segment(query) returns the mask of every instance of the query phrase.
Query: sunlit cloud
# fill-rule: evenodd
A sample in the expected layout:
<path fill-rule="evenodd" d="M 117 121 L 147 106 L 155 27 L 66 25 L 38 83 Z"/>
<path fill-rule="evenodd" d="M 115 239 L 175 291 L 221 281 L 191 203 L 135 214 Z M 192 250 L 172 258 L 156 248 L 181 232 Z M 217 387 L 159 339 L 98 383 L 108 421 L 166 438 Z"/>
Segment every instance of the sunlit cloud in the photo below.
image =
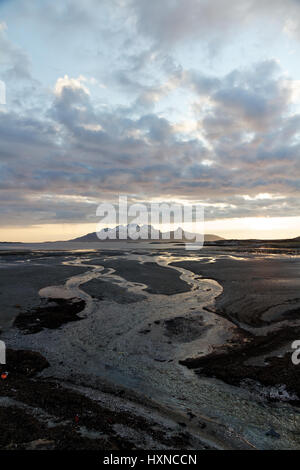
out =
<path fill-rule="evenodd" d="M 240 196 L 246 201 L 251 201 L 268 200 L 278 200 L 285 199 L 285 196 L 279 195 L 275 195 L 267 193 L 261 193 L 252 197 L 248 195 L 246 195 Z"/>

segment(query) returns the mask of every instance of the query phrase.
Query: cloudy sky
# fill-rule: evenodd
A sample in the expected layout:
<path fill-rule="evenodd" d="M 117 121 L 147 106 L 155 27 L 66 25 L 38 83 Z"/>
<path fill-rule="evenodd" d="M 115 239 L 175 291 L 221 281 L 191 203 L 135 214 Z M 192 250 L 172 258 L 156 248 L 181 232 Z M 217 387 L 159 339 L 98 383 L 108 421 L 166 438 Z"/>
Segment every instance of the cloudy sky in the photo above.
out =
<path fill-rule="evenodd" d="M 0 0 L 0 79 L 6 84 L 6 104 L 0 105 L 0 239 L 19 241 L 71 238 L 95 230 L 97 203 L 105 201 L 115 202 L 120 193 L 134 201 L 181 201 L 187 204 L 200 203 L 205 207 L 206 231 L 233 237 L 261 236 L 271 238 L 300 235 L 300 32 L 300 0 L 108 0 Z"/>

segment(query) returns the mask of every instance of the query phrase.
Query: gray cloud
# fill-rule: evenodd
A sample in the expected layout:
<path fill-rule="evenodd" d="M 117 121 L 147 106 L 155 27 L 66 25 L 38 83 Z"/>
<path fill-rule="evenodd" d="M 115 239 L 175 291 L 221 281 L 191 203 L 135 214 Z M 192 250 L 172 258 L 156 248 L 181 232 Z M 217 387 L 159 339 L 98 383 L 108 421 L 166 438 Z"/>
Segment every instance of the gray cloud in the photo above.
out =
<path fill-rule="evenodd" d="M 6 25 L 0 22 L 0 58 L 1 74 L 0 76 L 2 80 L 7 81 L 15 80 L 17 81 L 26 79 L 27 80 L 31 80 L 31 65 L 30 60 L 27 55 L 19 48 L 13 45 L 6 36 L 6 31 L 5 33 Z"/>
<path fill-rule="evenodd" d="M 107 107 L 99 107 L 99 100 L 92 98 L 88 90 L 89 83 L 77 78 L 62 79 L 56 93 L 45 89 L 31 77 L 31 64 L 28 55 L 11 44 L 5 35 L 0 35 L 0 49 L 3 53 L 4 76 L 19 83 L 20 89 L 15 85 L 12 106 L 0 113 L 0 196 L 3 203 L 0 210 L 0 224 L 27 224 L 63 221 L 84 222 L 93 221 L 97 202 L 112 200 L 121 193 L 141 200 L 153 197 L 182 198 L 205 203 L 208 218 L 265 215 L 298 215 L 300 206 L 299 114 L 295 114 L 291 107 L 292 94 L 280 65 L 274 60 L 266 60 L 245 68 L 237 67 L 225 76 L 209 74 L 197 66 L 187 71 L 171 56 L 173 47 L 196 38 L 203 39 L 205 46 L 218 48 L 235 34 L 236 28 L 250 24 L 254 16 L 267 14 L 290 34 L 296 35 L 299 2 L 292 0 L 283 3 L 276 0 L 259 3 L 255 0 L 231 1 L 219 0 L 217 9 L 215 3 L 207 0 L 165 1 L 130 0 L 114 2 L 119 5 L 118 18 L 128 17 L 126 25 L 118 31 L 109 23 L 109 38 L 114 35 L 123 46 L 104 72 L 111 80 L 103 93 L 108 103 Z M 30 18 L 34 10 L 37 18 L 43 13 L 49 33 L 57 28 L 57 41 L 61 41 L 63 34 L 79 30 L 88 34 L 91 27 L 98 47 L 97 34 L 105 38 L 105 26 L 97 27 L 97 19 L 110 9 L 109 2 L 90 1 L 86 3 L 66 2 L 63 6 L 48 4 L 47 11 L 31 5 L 22 7 Z M 189 94 L 192 120 L 198 121 L 194 129 L 186 132 L 160 107 L 161 101 L 176 92 Z M 125 103 L 110 103 L 113 87 L 126 98 Z M 185 116 L 187 109 L 177 109 L 177 115 Z M 288 21 L 296 18 L 289 30 Z M 115 65 L 115 57 L 120 57 L 120 63 Z M 31 93 L 24 93 L 25 85 Z"/>
<path fill-rule="evenodd" d="M 265 214 L 272 215 L 284 214 L 297 215 L 300 205 L 296 196 L 299 191 L 299 156 L 300 146 L 294 138 L 298 131 L 299 116 L 284 116 L 289 104 L 289 95 L 280 88 L 280 77 L 265 74 L 259 88 L 252 82 L 252 69 L 237 78 L 237 74 L 208 82 L 215 84 L 205 89 L 211 101 L 211 108 L 198 123 L 203 132 L 203 141 L 196 139 L 182 141 L 169 121 L 154 114 L 147 114 L 135 119 L 124 117 L 122 109 L 110 113 L 96 110 L 84 86 L 75 87 L 67 82 L 53 99 L 48 115 L 51 120 L 20 117 L 13 113 L 0 113 L 1 161 L 0 192 L 4 203 L 1 212 L 2 223 L 24 221 L 24 214 L 27 223 L 45 222 L 61 220 L 76 221 L 89 221 L 97 202 L 106 199 L 111 199 L 118 194 L 145 194 L 149 197 L 181 197 L 208 203 L 207 216 L 213 218 Z M 283 199 L 254 199 L 258 193 L 282 194 Z M 253 200 L 243 200 L 242 195 L 252 196 Z M 260 67 L 266 71 L 266 63 L 255 67 Z M 205 161 L 215 162 L 209 167 Z M 201 87 L 199 95 L 205 93 Z"/>
<path fill-rule="evenodd" d="M 147 35 L 158 45 L 169 46 L 179 43 L 183 40 L 200 39 L 207 41 L 211 51 L 223 45 L 225 38 L 230 38 L 236 33 L 236 29 L 248 27 L 257 19 L 257 15 L 261 16 L 262 20 L 279 24 L 286 33 L 300 38 L 300 3 L 296 0 L 287 0 L 283 2 L 279 0 L 266 0 L 262 2 L 258 0 L 220 0 L 216 3 L 209 0 L 188 0 L 182 1 L 165 0 L 163 9 L 160 0 L 129 0 L 135 14 L 138 28 L 141 34 Z"/>

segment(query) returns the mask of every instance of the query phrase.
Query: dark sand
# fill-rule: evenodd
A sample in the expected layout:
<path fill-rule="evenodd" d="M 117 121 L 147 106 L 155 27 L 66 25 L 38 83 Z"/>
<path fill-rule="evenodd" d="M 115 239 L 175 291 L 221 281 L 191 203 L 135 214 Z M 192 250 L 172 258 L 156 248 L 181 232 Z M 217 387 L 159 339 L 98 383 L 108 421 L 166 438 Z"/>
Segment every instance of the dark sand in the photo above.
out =
<path fill-rule="evenodd" d="M 242 386 L 260 393 L 272 401 L 290 400 L 296 406 L 300 406 L 300 376 L 299 371 L 290 358 L 292 354 L 291 344 L 300 337 L 300 258 L 288 258 L 280 259 L 263 257 L 255 259 L 241 260 L 234 258 L 226 258 L 218 259 L 213 263 L 208 263 L 204 260 L 194 261 L 185 261 L 173 264 L 192 271 L 196 274 L 217 280 L 223 287 L 223 292 L 216 300 L 214 312 L 229 319 L 240 326 L 238 339 L 204 357 L 195 357 L 180 361 L 183 365 L 196 370 L 199 375 L 210 377 L 215 377 L 231 385 Z M 289 326 L 289 321 L 298 321 L 297 326 Z M 265 333 L 263 327 L 268 327 Z"/>
<path fill-rule="evenodd" d="M 41 288 L 52 285 L 58 285 L 63 283 L 71 276 L 82 273 L 89 269 L 83 267 L 69 266 L 65 266 L 58 263 L 56 265 L 54 259 L 51 264 L 44 265 L 18 264 L 0 268 L 0 297 L 1 311 L 0 328 L 9 326 L 20 312 L 40 307 L 40 298 L 38 293 Z"/>
<path fill-rule="evenodd" d="M 190 286 L 184 281 L 180 279 L 180 274 L 176 271 L 169 268 L 157 265 L 156 263 L 148 262 L 142 264 L 134 260 L 120 259 L 122 260 L 116 260 L 102 261 L 101 265 L 114 269 L 118 275 L 131 282 L 141 283 L 147 285 L 146 291 L 152 294 L 158 294 L 171 295 L 190 291 Z"/>
<path fill-rule="evenodd" d="M 234 322 L 255 327 L 259 327 L 287 319 L 300 318 L 300 258 L 284 259 L 261 257 L 255 259 L 221 258 L 212 263 L 208 263 L 204 260 L 194 261 L 185 261 L 172 264 L 189 270 L 204 277 L 217 280 L 223 287 L 224 291 L 218 298 L 216 302 L 216 312 L 228 318 Z"/>
<path fill-rule="evenodd" d="M 299 318 L 300 296 L 299 259 L 261 257 L 244 260 L 221 256 L 213 264 L 204 259 L 185 261 L 175 264 L 207 278 L 218 280 L 225 290 L 210 308 L 238 325 L 233 336 L 205 355 L 196 347 L 189 358 L 193 342 L 204 339 L 214 328 L 205 321 L 210 315 L 222 324 L 224 320 L 207 311 L 198 309 L 197 304 L 209 289 L 191 291 L 191 285 L 181 279 L 179 271 L 147 262 L 142 264 L 135 260 L 109 258 L 120 255 L 116 251 L 110 255 L 85 253 L 93 264 L 112 268 L 127 281 L 145 284 L 148 294 L 180 295 L 176 298 L 151 296 L 158 311 L 151 311 L 151 300 L 143 307 L 143 296 L 118 285 L 95 278 L 81 285 L 82 291 L 107 302 L 105 310 L 100 302 L 90 325 L 78 315 L 84 306 L 84 301 L 63 300 L 39 301 L 38 290 L 49 285 L 61 285 L 71 276 L 89 271 L 90 267 L 64 266 L 60 264 L 66 255 L 43 256 L 43 260 L 32 254 L 33 265 L 18 264 L 0 269 L 2 300 L 10 319 L 22 311 L 15 323 L 20 335 L 8 352 L 7 365 L 0 368 L 8 373 L 7 378 L 0 381 L 0 449 L 97 449 L 166 448 L 170 449 L 253 448 L 252 439 L 259 448 L 284 448 L 283 442 L 289 442 L 294 449 L 297 442 L 289 416 L 297 414 L 300 392 L 299 371 L 291 362 L 291 343 L 300 337 L 300 326 L 290 326 L 290 322 Z M 168 408 L 154 406 L 148 396 L 137 395 L 128 387 L 99 380 L 96 390 L 92 387 L 87 369 L 93 355 L 84 354 L 96 337 L 100 366 L 107 362 L 113 372 L 108 357 L 118 357 L 118 368 L 126 374 L 126 367 L 141 363 L 133 361 L 137 350 L 144 359 L 142 370 L 136 369 L 136 375 L 151 373 L 151 381 L 157 377 L 156 363 L 165 368 L 160 381 L 165 382 L 171 373 L 170 400 L 179 396 L 180 419 L 171 415 Z M 192 402 L 207 407 L 207 415 L 187 407 L 185 388 L 180 388 L 188 377 L 191 388 Z M 39 350 L 39 334 L 51 343 L 44 357 L 31 349 Z M 231 403 L 232 422 L 224 425 L 221 419 L 223 407 Z M 60 362 L 72 367 L 62 379 L 55 375 Z M 260 414 L 268 415 L 278 426 L 275 432 L 267 421 L 260 422 Z M 141 311 L 144 307 L 153 316 L 140 325 Z M 172 347 L 177 352 L 176 345 L 183 345 L 185 353 L 180 357 L 171 355 Z M 242 389 L 250 390 L 251 400 L 240 403 Z M 67 345 L 76 352 L 73 365 L 65 353 Z M 63 354 L 51 357 L 51 348 L 62 347 Z M 214 394 L 211 403 L 206 387 L 209 379 Z M 177 250 L 173 255 L 190 256 L 187 252 Z M 165 310 L 159 303 L 168 306 L 168 315 L 164 318 Z M 214 407 L 215 417 L 209 417 L 210 407 Z M 288 400 L 286 411 L 278 406 Z M 76 348 L 81 331 L 84 339 Z M 152 359 L 154 347 L 159 345 L 157 352 Z M 20 347 L 20 341 L 25 345 L 18 351 L 12 349 Z M 235 401 L 230 403 L 229 389 Z M 50 369 L 50 377 L 42 375 Z M 136 312 L 130 321 L 130 311 Z M 176 362 L 177 368 L 168 368 Z M 251 413 L 245 416 L 244 408 Z M 80 360 L 80 370 L 75 364 Z M 244 428 L 239 428 L 239 418 Z M 279 323 L 284 318 L 287 324 Z M 66 330 L 61 328 L 67 322 Z M 197 375 L 187 369 L 194 369 Z"/>
<path fill-rule="evenodd" d="M 104 281 L 100 279 L 93 279 L 81 285 L 81 289 L 93 297 L 99 300 L 113 301 L 121 304 L 134 303 L 142 300 L 146 297 L 142 295 L 130 292 L 125 288 L 113 283 L 108 281 Z"/>
<path fill-rule="evenodd" d="M 205 326 L 201 315 L 197 315 L 197 317 L 191 316 L 177 317 L 164 321 L 165 331 L 165 335 L 173 340 L 173 341 L 178 342 L 188 343 L 202 336 L 206 332 L 210 329 L 210 326 Z"/>
<path fill-rule="evenodd" d="M 288 401 L 295 406 L 300 407 L 300 374 L 298 368 L 293 363 L 291 359 L 292 352 L 291 345 L 295 338 L 300 338 L 300 327 L 286 328 L 273 332 L 265 336 L 241 335 L 242 342 L 237 341 L 204 357 L 195 357 L 180 361 L 180 363 L 196 371 L 200 376 L 215 377 L 231 385 L 240 386 L 253 391 L 270 401 Z M 280 348 L 284 348 L 287 352 L 279 354 L 275 352 Z"/>
<path fill-rule="evenodd" d="M 209 445 L 196 442 L 193 437 L 183 429 L 184 425 L 177 424 L 173 429 L 152 419 L 145 418 L 136 414 L 133 410 L 129 411 L 104 406 L 93 400 L 54 381 L 49 380 L 45 381 L 36 377 L 39 372 L 49 367 L 47 360 L 39 353 L 25 350 L 7 350 L 7 366 L 0 366 L 0 373 L 7 372 L 7 378 L 0 382 L 0 450 L 37 450 L 41 449 L 56 450 L 128 450 L 137 448 L 132 441 L 132 437 L 137 434 L 143 436 L 142 440 L 152 442 L 159 448 L 180 449 L 192 448 L 209 449 Z M 105 394 L 110 393 L 111 400 L 120 401 L 126 401 L 126 392 L 116 389 L 106 389 Z M 128 439 L 115 430 L 123 427 L 127 429 Z M 3 397 L 5 406 L 1 405 L 1 398 Z"/>
<path fill-rule="evenodd" d="M 45 301 L 44 304 L 35 309 L 31 309 L 20 313 L 14 321 L 14 326 L 21 330 L 27 334 L 32 334 L 37 333 L 46 328 L 51 329 L 56 329 L 69 322 L 79 321 L 80 317 L 77 315 L 85 308 L 85 301 L 78 299 L 51 299 L 51 301 Z"/>

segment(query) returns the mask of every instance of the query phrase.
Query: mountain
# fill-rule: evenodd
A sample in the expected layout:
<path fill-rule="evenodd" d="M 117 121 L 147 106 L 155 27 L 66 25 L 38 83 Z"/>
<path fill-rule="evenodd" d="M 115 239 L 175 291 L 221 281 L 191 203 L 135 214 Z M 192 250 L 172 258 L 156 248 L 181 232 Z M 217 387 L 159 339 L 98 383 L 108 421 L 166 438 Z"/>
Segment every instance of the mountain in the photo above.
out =
<path fill-rule="evenodd" d="M 205 234 L 204 237 L 205 242 L 212 242 L 225 240 L 225 239 L 219 236 L 212 234 Z"/>
<path fill-rule="evenodd" d="M 134 234 L 138 233 L 140 234 L 138 240 L 141 238 L 147 240 L 156 240 L 167 241 L 171 240 L 178 241 L 193 241 L 195 235 L 189 232 L 185 232 L 180 227 L 173 231 L 171 231 L 168 236 L 166 232 L 162 232 L 149 225 L 140 226 L 135 224 L 129 224 L 126 226 L 118 226 L 114 228 L 106 228 L 101 230 L 98 235 L 94 232 L 88 234 L 68 241 L 73 242 L 97 242 L 103 240 L 128 239 L 126 238 L 132 239 L 130 232 Z M 204 238 L 205 242 L 211 242 L 225 240 L 217 235 L 207 234 L 206 233 Z M 109 235 L 113 238 L 108 238 Z"/>

